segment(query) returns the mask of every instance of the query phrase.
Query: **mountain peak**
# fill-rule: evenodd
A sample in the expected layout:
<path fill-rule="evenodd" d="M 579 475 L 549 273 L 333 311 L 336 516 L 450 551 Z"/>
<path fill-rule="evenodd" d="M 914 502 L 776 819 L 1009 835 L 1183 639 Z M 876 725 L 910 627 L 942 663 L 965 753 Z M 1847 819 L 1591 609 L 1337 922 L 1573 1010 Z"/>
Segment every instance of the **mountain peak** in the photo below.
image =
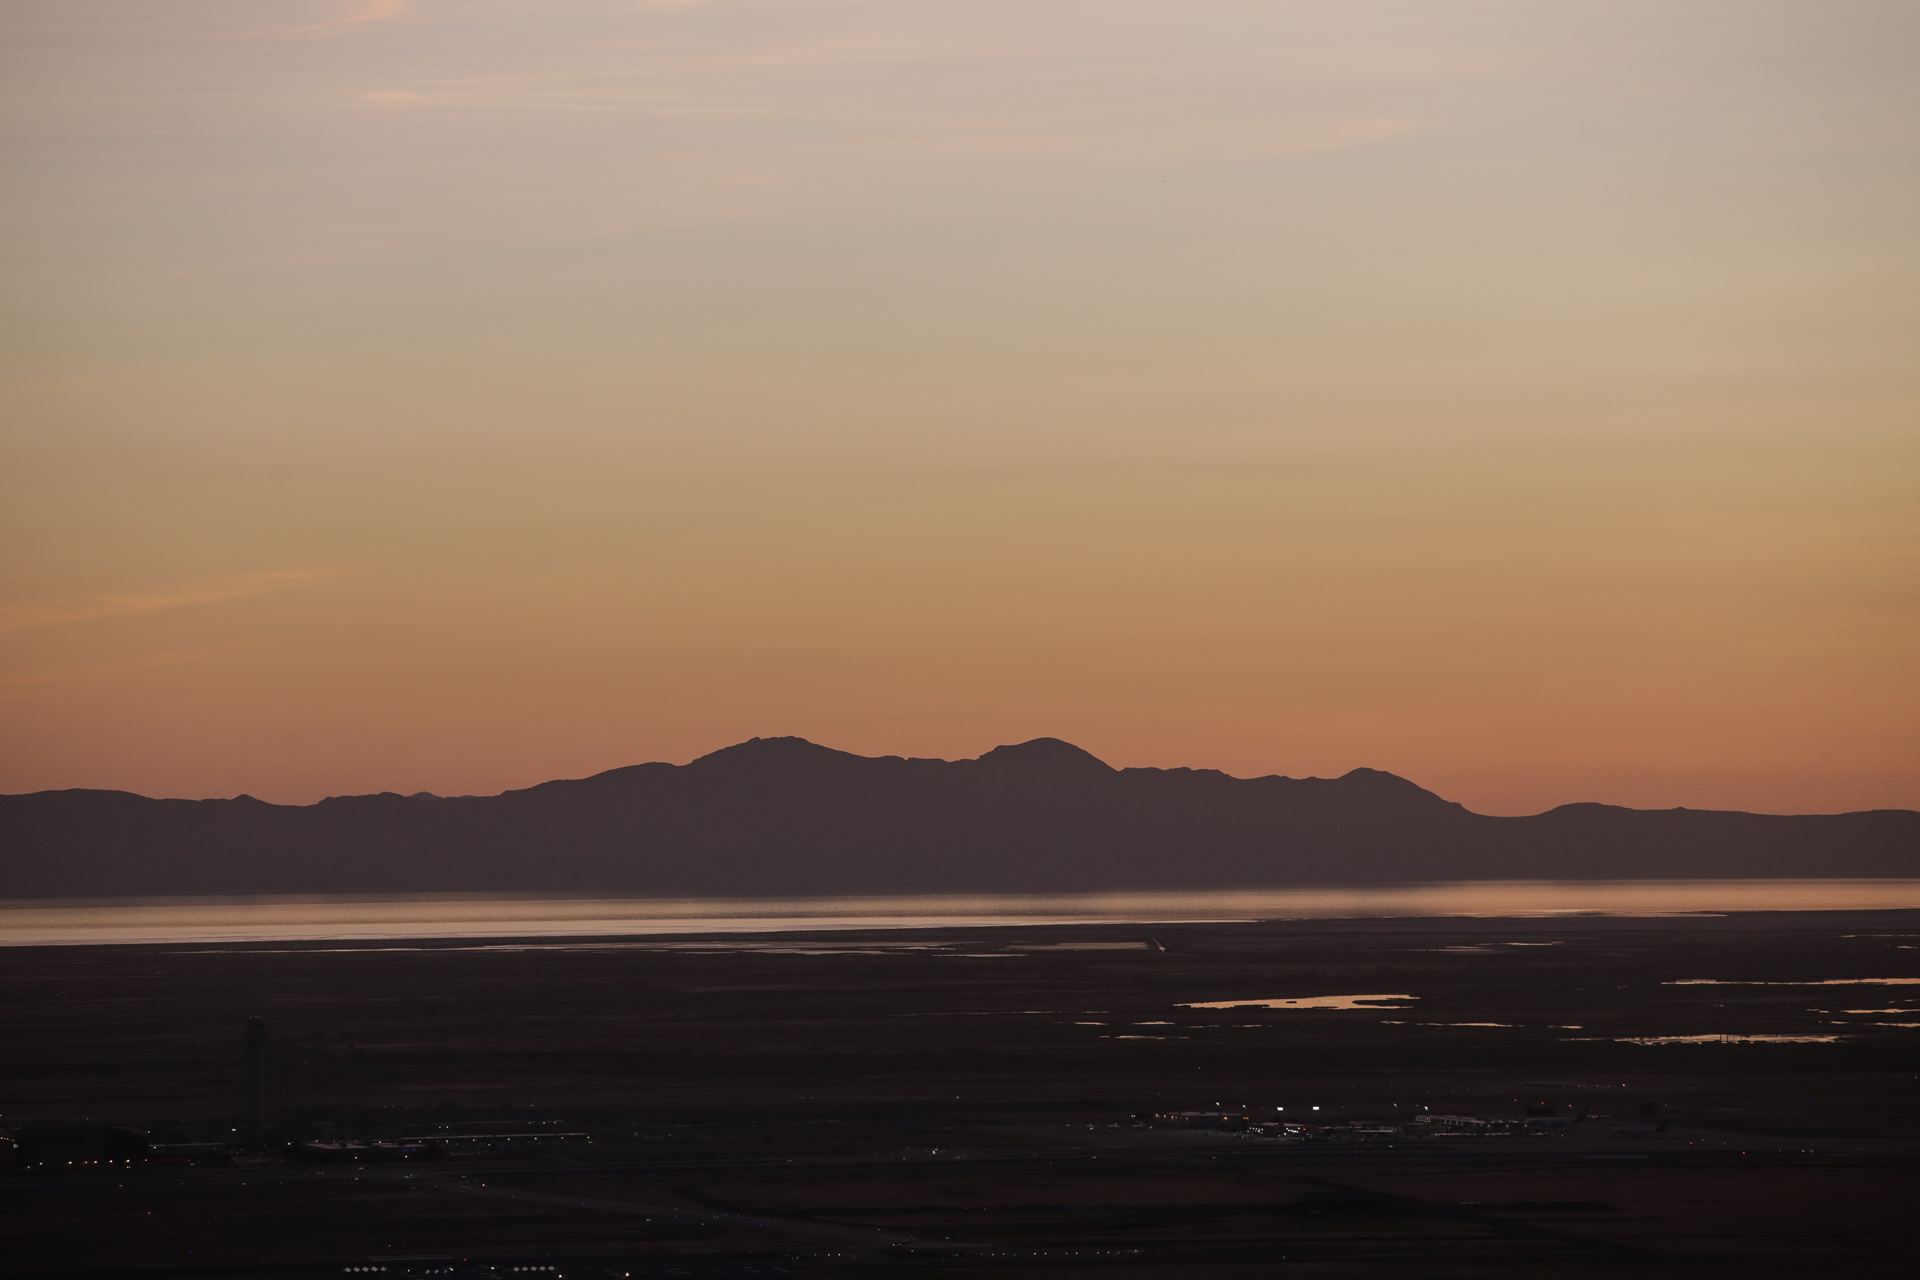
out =
<path fill-rule="evenodd" d="M 1010 767 L 1026 771 L 1112 773 L 1113 768 L 1083 749 L 1057 738 L 1043 737 L 1018 744 L 998 746 L 978 758 L 977 763 L 998 768 Z"/>
<path fill-rule="evenodd" d="M 757 737 L 715 751 L 691 761 L 687 768 L 742 766 L 786 765 L 864 759 L 856 755 L 820 745 L 798 736 Z"/>

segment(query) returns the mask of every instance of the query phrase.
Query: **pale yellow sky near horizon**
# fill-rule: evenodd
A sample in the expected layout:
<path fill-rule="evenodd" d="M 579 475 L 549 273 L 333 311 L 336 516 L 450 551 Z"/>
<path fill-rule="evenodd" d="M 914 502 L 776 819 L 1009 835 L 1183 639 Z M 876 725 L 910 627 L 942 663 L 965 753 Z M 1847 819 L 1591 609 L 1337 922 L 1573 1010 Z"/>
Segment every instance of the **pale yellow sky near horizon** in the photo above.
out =
<path fill-rule="evenodd" d="M 1802 812 L 1920 805 L 1916 461 L 1920 390 L 1920 9 L 1870 0 L 1061 0 L 17 0 L 0 10 L 5 580 L 0 596 L 0 793 L 77 786 L 294 801 L 373 790 L 482 793 L 789 733 L 859 753 L 959 757 L 1046 734 L 1114 762 L 1304 776 L 1386 768 L 1485 813 L 1528 813 L 1573 800 Z"/>

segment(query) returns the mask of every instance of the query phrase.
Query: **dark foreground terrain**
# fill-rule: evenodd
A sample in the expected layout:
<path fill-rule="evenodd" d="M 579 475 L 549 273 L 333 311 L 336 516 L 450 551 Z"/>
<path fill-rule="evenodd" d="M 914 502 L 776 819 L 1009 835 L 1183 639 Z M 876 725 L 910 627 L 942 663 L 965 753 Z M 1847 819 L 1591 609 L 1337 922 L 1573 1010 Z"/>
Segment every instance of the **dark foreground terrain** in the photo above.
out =
<path fill-rule="evenodd" d="M 947 1277 L 1574 1276 L 1909 1275 L 1920 1233 L 1920 912 L 1679 919 L 1405 920 L 1059 927 L 635 940 L 21 948 L 4 952 L 0 1117 L 33 1167 L 0 1175 L 0 1268 L 9 1274 Z M 261 1151 L 228 1153 L 241 1112 L 241 1026 L 252 1015 L 271 1027 L 271 1127 Z M 49 1122 L 85 1118 L 125 1130 L 88 1165 L 48 1159 Z M 1235 1002 L 1341 996 L 1384 1001 L 1347 1009 L 1230 1007 Z M 1792 1038 L 1635 1043 L 1687 1036 Z"/>

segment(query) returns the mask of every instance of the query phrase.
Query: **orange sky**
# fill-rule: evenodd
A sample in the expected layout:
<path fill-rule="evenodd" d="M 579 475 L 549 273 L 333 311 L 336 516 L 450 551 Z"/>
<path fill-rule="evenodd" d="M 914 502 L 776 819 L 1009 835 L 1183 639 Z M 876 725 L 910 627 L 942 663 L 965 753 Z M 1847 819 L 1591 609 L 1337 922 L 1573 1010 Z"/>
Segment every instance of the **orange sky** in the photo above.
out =
<path fill-rule="evenodd" d="M 1483 812 L 1524 813 L 1575 800 L 1796 812 L 1920 805 L 1915 679 L 1920 14 L 1880 0 L 1397 0 L 928 0 L 340 0 L 17 0 L 0 13 L 0 98 L 13 191 L 3 213 L 6 575 L 0 606 L 0 792 L 78 786 L 296 801 L 374 789 L 476 794 L 789 732 L 859 753 L 965 756 L 1041 734 L 1069 738 L 1113 763 L 1322 775 L 1387 768 Z"/>

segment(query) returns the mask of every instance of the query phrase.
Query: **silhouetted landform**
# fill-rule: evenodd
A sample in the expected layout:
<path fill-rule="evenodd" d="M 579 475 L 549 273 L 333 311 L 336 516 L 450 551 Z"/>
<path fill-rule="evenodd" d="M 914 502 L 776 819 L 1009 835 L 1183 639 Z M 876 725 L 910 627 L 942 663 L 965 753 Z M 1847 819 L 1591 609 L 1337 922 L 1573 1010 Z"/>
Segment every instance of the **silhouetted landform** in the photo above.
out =
<path fill-rule="evenodd" d="M 0 895 L 14 898 L 262 893 L 527 891 L 674 897 L 1208 889 L 1460 879 L 1899 877 L 1920 875 L 1920 813 L 1901 809 L 1801 817 L 1573 804 L 1528 817 L 1479 816 L 1390 773 L 1361 768 L 1336 779 L 1236 778 L 1214 770 L 1113 768 L 1072 744 L 1046 737 L 963 761 L 857 756 L 791 737 L 750 740 L 680 766 L 654 762 L 486 797 L 372 794 L 286 807 L 253 800 L 156 800 L 118 791 L 70 790 L 0 797 Z"/>

